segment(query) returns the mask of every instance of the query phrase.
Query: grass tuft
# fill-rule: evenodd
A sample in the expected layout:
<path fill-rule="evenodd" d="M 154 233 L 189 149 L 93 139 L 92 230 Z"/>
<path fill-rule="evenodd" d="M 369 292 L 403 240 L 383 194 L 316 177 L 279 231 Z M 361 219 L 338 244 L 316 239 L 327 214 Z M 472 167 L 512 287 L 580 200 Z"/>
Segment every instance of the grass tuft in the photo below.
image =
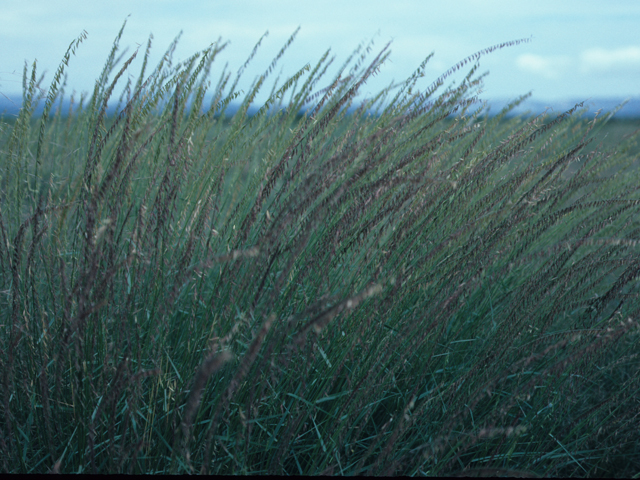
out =
<path fill-rule="evenodd" d="M 640 470 L 638 327 L 639 227 L 638 132 L 606 138 L 620 127 L 607 114 L 585 119 L 581 103 L 558 116 L 510 117 L 509 112 L 529 96 L 521 96 L 492 118 L 478 96 L 484 76 L 476 74 L 481 56 L 529 41 L 503 42 L 464 59 L 423 90 L 418 87 L 430 54 L 409 78 L 357 104 L 360 88 L 389 58 L 389 44 L 374 55 L 373 43 L 361 45 L 331 80 L 324 77 L 333 61 L 328 52 L 287 79 L 270 77 L 297 35 L 297 29 L 246 95 L 236 89 L 244 70 L 259 52 L 263 35 L 233 80 L 225 67 L 215 85 L 210 80 L 217 54 L 226 47 L 220 40 L 180 63 L 172 63 L 177 37 L 156 68 L 148 72 L 149 38 L 138 78 L 123 83 L 139 52 L 124 59 L 119 46 L 123 24 L 91 96 L 71 97 L 69 113 L 62 113 L 64 69 L 87 34 L 72 42 L 46 93 L 34 66 L 24 71 L 23 106 L 17 117 L 0 119 L 0 469 L 7 473 L 33 472 L 498 476 L 634 476 Z M 273 82 L 269 99 L 252 117 L 247 114 L 268 81 Z M 444 87 L 446 78 L 468 65 L 472 68 L 459 86 Z M 44 100 L 44 113 L 36 120 L 34 110 Z"/>

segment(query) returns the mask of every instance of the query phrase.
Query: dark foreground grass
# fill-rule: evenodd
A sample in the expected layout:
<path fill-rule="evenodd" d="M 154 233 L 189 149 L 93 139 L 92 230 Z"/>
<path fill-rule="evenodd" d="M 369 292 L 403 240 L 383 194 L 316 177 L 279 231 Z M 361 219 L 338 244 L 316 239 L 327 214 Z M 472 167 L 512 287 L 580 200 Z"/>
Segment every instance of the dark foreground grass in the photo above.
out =
<path fill-rule="evenodd" d="M 125 82 L 133 57 L 116 67 L 117 41 L 92 95 L 76 98 L 69 116 L 55 107 L 64 94 L 63 69 L 82 37 L 73 43 L 44 99 L 34 70 L 25 72 L 24 105 L 17 120 L 0 125 L 0 469 L 5 472 L 193 473 L 238 474 L 632 476 L 640 473 L 640 382 L 638 357 L 640 194 L 633 135 L 611 149 L 588 142 L 607 123 L 607 114 L 583 121 L 578 107 L 559 116 L 504 120 L 508 107 L 497 117 L 485 118 L 476 96 L 481 80 L 474 67 L 459 87 L 442 89 L 447 76 L 480 54 L 461 62 L 425 89 L 417 90 L 427 59 L 406 82 L 390 87 L 348 115 L 358 89 L 389 55 L 386 47 L 371 60 L 369 44 L 357 50 L 335 79 L 320 81 L 331 60 L 327 54 L 286 81 L 275 80 L 269 102 L 252 118 L 245 114 L 258 89 L 265 87 L 280 55 L 243 98 L 236 91 L 237 77 L 224 72 L 213 86 L 208 81 L 219 43 L 179 64 L 171 65 L 172 45 L 161 64 L 148 75 L 145 60 L 137 81 Z M 33 127 L 32 112 L 38 99 L 45 102 L 45 112 Z M 241 110 L 225 121 L 225 108 L 238 98 Z M 120 104 L 118 117 L 106 117 L 107 102 Z"/>

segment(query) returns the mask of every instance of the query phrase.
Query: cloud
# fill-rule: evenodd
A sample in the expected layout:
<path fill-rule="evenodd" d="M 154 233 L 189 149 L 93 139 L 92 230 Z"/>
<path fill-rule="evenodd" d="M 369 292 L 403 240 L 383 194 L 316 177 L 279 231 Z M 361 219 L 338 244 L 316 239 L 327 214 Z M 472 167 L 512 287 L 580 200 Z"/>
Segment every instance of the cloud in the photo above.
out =
<path fill-rule="evenodd" d="M 596 48 L 584 50 L 580 55 L 580 61 L 581 69 L 584 73 L 595 72 L 603 72 L 615 70 L 619 70 L 636 69 L 640 68 L 640 46 L 629 46 L 622 48 L 612 49 Z"/>
<path fill-rule="evenodd" d="M 556 55 L 552 56 L 544 56 L 532 54 L 524 54 L 518 56 L 516 60 L 517 67 L 526 72 L 543 77 L 547 79 L 557 79 L 571 63 L 570 58 L 566 56 L 560 56 Z"/>

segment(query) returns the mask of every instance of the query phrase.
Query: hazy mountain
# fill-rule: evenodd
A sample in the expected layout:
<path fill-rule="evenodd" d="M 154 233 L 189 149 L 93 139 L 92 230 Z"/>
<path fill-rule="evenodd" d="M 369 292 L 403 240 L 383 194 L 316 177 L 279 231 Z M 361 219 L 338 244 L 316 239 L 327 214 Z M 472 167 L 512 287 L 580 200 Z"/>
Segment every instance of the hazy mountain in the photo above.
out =
<path fill-rule="evenodd" d="M 619 105 L 624 102 L 624 98 L 601 98 L 579 99 L 557 101 L 541 101 L 530 98 L 511 112 L 513 116 L 527 113 L 538 114 L 548 109 L 553 113 L 560 113 L 570 109 L 577 103 L 584 101 L 584 106 L 588 108 L 588 115 L 592 116 L 598 109 L 602 109 L 603 113 L 614 109 Z M 0 93 L 0 113 L 10 117 L 18 113 L 22 100 L 21 96 L 5 96 Z M 630 100 L 620 111 L 616 113 L 615 118 L 621 119 L 640 118 L 640 99 L 636 98 Z M 490 115 L 496 115 L 511 99 L 494 99 L 488 101 L 490 108 Z M 227 110 L 227 115 L 233 114 L 239 108 L 239 104 L 231 104 Z M 69 108 L 69 100 L 62 101 L 63 112 L 67 112 Z M 107 112 L 114 113 L 117 102 L 115 98 Z M 36 115 L 41 114 L 44 106 L 44 101 L 41 101 L 36 111 Z M 250 115 L 258 110 L 253 106 L 249 111 Z"/>
<path fill-rule="evenodd" d="M 561 113 L 570 109 L 579 103 L 584 102 L 584 107 L 588 108 L 587 115 L 591 116 L 601 108 L 603 113 L 612 111 L 627 99 L 621 98 L 600 98 L 576 99 L 546 102 L 530 98 L 512 111 L 514 115 L 522 114 L 529 112 L 532 114 L 538 114 L 543 112 L 548 109 L 552 113 Z M 640 98 L 635 98 L 628 101 L 621 110 L 616 113 L 614 118 L 623 119 L 640 119 Z M 497 114 L 503 106 L 509 103 L 509 99 L 501 99 L 489 101 L 491 108 L 490 114 Z"/>

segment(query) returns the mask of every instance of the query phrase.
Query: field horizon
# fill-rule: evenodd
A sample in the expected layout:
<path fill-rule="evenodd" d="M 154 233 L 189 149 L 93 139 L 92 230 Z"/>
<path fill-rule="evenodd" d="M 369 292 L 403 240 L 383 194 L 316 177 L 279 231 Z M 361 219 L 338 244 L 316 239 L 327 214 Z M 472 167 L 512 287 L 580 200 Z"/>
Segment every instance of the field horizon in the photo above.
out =
<path fill-rule="evenodd" d="M 596 111 L 601 110 L 605 112 L 612 111 L 625 102 L 624 107 L 616 112 L 613 120 L 632 121 L 640 121 L 640 98 L 626 97 L 603 97 L 581 98 L 546 100 L 539 100 L 532 96 L 509 111 L 507 118 L 526 115 L 534 116 L 542 114 L 546 111 L 557 114 L 571 109 L 577 104 L 583 102 L 586 109 L 584 115 L 588 117 L 593 115 Z M 7 117 L 17 116 L 22 105 L 23 99 L 21 94 L 10 94 L 0 92 L 0 115 Z M 485 99 L 489 108 L 488 115 L 491 117 L 498 116 L 501 109 L 514 100 L 506 97 L 502 98 Z M 63 115 L 68 115 L 70 104 L 70 98 L 64 98 L 57 105 Z M 242 106 L 241 102 L 230 102 L 226 113 L 228 117 L 233 116 Z M 260 110 L 261 104 L 252 104 L 247 111 L 249 118 Z M 41 115 L 44 109 L 44 102 L 40 102 L 33 113 L 36 117 Z M 115 106 L 108 106 L 106 111 L 107 115 L 114 115 L 119 113 Z M 349 108 L 349 113 L 355 113 L 361 105 L 357 104 Z M 211 99 L 211 95 L 205 95 L 204 103 L 208 104 Z M 303 115 L 306 109 L 300 109 L 299 114 Z"/>

